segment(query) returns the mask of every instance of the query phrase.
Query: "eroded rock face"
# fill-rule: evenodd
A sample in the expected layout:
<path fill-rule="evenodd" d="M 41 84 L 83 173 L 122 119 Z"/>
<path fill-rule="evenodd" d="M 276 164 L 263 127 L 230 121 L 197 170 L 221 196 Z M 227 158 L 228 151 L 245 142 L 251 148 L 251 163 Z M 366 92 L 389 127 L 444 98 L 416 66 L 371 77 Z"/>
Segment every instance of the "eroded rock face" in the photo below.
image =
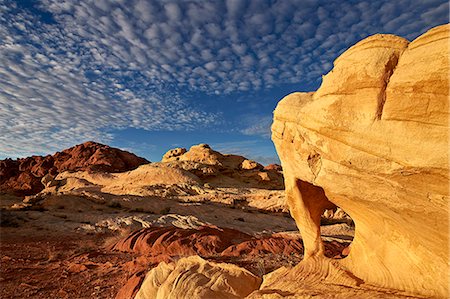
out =
<path fill-rule="evenodd" d="M 257 169 L 260 170 L 265 168 L 260 164 L 252 160 L 245 159 L 241 164 L 241 168 L 247 170 Z"/>
<path fill-rule="evenodd" d="M 61 192 L 73 190 L 92 189 L 97 189 L 107 193 L 119 195 L 136 195 L 143 196 L 156 194 L 154 189 L 167 189 L 167 186 L 179 184 L 187 187 L 194 187 L 200 183 L 200 179 L 191 173 L 182 169 L 170 167 L 166 165 L 157 163 L 152 163 L 140 166 L 132 171 L 117 173 L 89 172 L 88 171 L 70 172 L 65 172 L 61 173 L 55 178 L 61 182 L 57 190 Z M 166 192 L 171 190 L 160 190 Z"/>
<path fill-rule="evenodd" d="M 135 252 L 152 256 L 166 255 L 169 256 L 182 256 L 197 255 L 208 256 L 220 253 L 230 246 L 252 238 L 248 235 L 236 230 L 225 228 L 218 228 L 207 226 L 203 226 L 197 229 L 182 229 L 172 226 L 166 227 L 153 227 L 137 231 L 133 233 L 113 246 L 113 249 L 128 252 Z"/>
<path fill-rule="evenodd" d="M 301 238 L 281 234 L 277 234 L 255 237 L 237 230 L 229 228 L 221 228 L 210 225 L 206 225 L 197 226 L 197 223 L 192 224 L 186 223 L 180 224 L 174 223 L 158 227 L 158 222 L 153 222 L 151 227 L 138 230 L 133 232 L 128 236 L 120 240 L 111 246 L 111 249 L 126 252 L 140 253 L 148 256 L 160 258 L 159 262 L 171 257 L 195 255 L 200 255 L 205 258 L 218 257 L 234 257 L 245 256 L 256 259 L 259 256 L 266 254 L 279 254 L 287 256 L 292 255 L 297 255 L 301 256 L 303 253 L 303 246 Z M 334 257 L 342 254 L 348 243 L 340 243 L 333 241 L 324 241 L 326 257 Z"/>
<path fill-rule="evenodd" d="M 268 190 L 282 190 L 284 186 L 282 172 L 273 169 L 264 170 L 261 165 L 244 157 L 235 155 L 225 155 L 213 150 L 206 144 L 192 146 L 189 152 L 181 148 L 171 150 L 164 155 L 163 162 L 147 163 L 129 171 L 109 173 L 104 171 L 95 171 L 100 167 L 96 164 L 85 164 L 86 171 L 62 171 L 56 175 L 49 173 L 42 178 L 40 183 L 36 178 L 36 183 L 42 192 L 38 194 L 40 198 L 47 194 L 80 194 L 100 192 L 117 195 L 153 196 L 168 198 L 180 196 L 190 196 L 210 194 L 220 192 L 215 188 L 254 188 Z M 26 180 L 33 182 L 34 175 L 27 173 L 21 173 L 29 176 L 23 177 L 22 181 Z M 284 208 L 282 202 L 280 208 Z M 5 163 L 10 163 L 7 159 Z"/>
<path fill-rule="evenodd" d="M 304 239 L 305 249 L 305 260 L 322 258 L 324 249 L 320 236 L 320 215 L 331 205 L 335 204 L 349 214 L 356 224 L 356 231 L 349 256 L 338 264 L 361 279 L 360 284 L 371 284 L 381 287 L 396 289 L 419 295 L 444 297 L 448 296 L 448 213 L 449 191 L 448 139 L 449 65 L 449 25 L 443 25 L 429 31 L 412 42 L 393 35 L 374 35 L 358 43 L 346 51 L 335 61 L 333 70 L 324 77 L 321 87 L 314 93 L 294 93 L 284 98 L 275 109 L 272 137 L 281 160 L 285 178 L 287 202 Z"/>
<path fill-rule="evenodd" d="M 3 192 L 16 194 L 21 196 L 35 194 L 41 191 L 45 187 L 41 182 L 41 178 L 48 174 L 52 176 L 64 171 L 82 171 L 122 172 L 134 169 L 143 164 L 150 163 L 145 159 L 137 156 L 131 153 L 94 142 L 87 142 L 45 157 L 39 156 L 35 156 L 14 160 L 8 159 L 0 161 L 0 191 Z M 49 183 L 46 179 L 45 183 Z"/>
<path fill-rule="evenodd" d="M 243 268 L 230 264 L 208 262 L 197 256 L 180 259 L 177 263 L 161 263 L 147 274 L 145 279 L 135 299 L 166 298 L 244 298 L 259 287 L 261 283 L 261 279 Z"/>
<path fill-rule="evenodd" d="M 186 149 L 184 148 L 177 148 L 170 150 L 165 154 L 164 155 L 162 159 L 162 162 L 165 162 L 173 160 L 177 160 L 177 156 L 178 157 L 186 153 Z"/>
<path fill-rule="evenodd" d="M 280 233 L 255 237 L 235 229 L 204 225 L 198 226 L 199 222 L 189 220 L 182 223 L 174 223 L 157 228 L 154 222 L 151 227 L 133 232 L 126 237 L 108 247 L 117 251 L 141 255 L 142 259 L 154 266 L 160 264 L 162 268 L 149 273 L 146 277 L 154 277 L 155 273 L 166 268 L 159 263 L 168 263 L 178 261 L 181 257 L 194 256 L 199 256 L 208 261 L 231 263 L 242 267 L 256 275 L 261 276 L 280 267 L 280 263 L 284 265 L 290 265 L 300 260 L 303 253 L 303 246 L 300 234 Z M 130 298 L 134 292 L 140 289 L 144 295 L 156 297 L 154 285 L 142 284 L 142 271 L 147 271 L 149 267 L 142 267 L 141 263 L 132 263 L 130 273 L 136 272 L 120 291 L 117 298 Z M 342 252 L 348 244 L 347 242 L 325 241 L 326 257 L 341 257 Z M 224 275 L 222 279 L 228 279 L 227 273 L 216 272 L 213 277 L 206 275 L 202 281 L 204 287 L 214 283 L 218 279 L 215 275 Z M 217 294 L 213 297 L 209 291 L 203 294 L 200 289 L 199 298 L 222 298 Z M 158 294 L 162 298 L 166 298 L 167 293 Z M 237 298 L 225 293 L 225 298 Z M 193 279 L 189 277 L 180 276 L 180 279 Z M 175 271 L 172 265 L 169 271 Z M 199 284 L 196 288 L 202 288 Z M 200 276 L 205 274 L 201 271 Z"/>
<path fill-rule="evenodd" d="M 214 150 L 207 144 L 193 145 L 187 152 L 185 148 L 176 148 L 168 151 L 163 157 L 162 162 L 172 167 L 181 168 L 194 174 L 200 178 L 203 182 L 216 187 L 247 187 L 279 190 L 284 188 L 282 173 L 280 168 L 274 167 L 265 168 L 257 162 L 238 155 L 228 154 L 223 154 Z"/>

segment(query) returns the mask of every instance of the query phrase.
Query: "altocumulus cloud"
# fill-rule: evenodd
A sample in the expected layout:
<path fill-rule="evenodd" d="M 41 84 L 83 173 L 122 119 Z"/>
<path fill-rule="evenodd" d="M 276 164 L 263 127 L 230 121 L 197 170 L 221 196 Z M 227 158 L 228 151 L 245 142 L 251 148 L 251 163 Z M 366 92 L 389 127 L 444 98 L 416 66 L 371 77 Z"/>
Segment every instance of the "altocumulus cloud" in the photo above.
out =
<path fill-rule="evenodd" d="M 448 2 L 438 0 L 416 1 L 409 0 L 387 1 L 242 1 L 238 0 L 218 1 L 155 1 L 133 0 L 120 1 L 94 0 L 81 1 L 47 0 L 38 1 L 34 7 L 23 8 L 15 1 L 0 1 L 0 156 L 15 156 L 54 150 L 88 139 L 93 139 L 107 142 L 115 137 L 109 132 L 113 129 L 134 128 L 149 130 L 193 130 L 223 123 L 221 115 L 204 110 L 198 102 L 185 96 L 190 91 L 208 94 L 229 95 L 259 91 L 285 84 L 316 81 L 324 73 L 331 69 L 333 60 L 348 47 L 362 38 L 378 32 L 393 33 L 412 39 L 431 27 L 448 21 Z M 270 116 L 263 116 L 261 124 L 254 124 L 240 131 L 246 134 L 267 135 Z"/>

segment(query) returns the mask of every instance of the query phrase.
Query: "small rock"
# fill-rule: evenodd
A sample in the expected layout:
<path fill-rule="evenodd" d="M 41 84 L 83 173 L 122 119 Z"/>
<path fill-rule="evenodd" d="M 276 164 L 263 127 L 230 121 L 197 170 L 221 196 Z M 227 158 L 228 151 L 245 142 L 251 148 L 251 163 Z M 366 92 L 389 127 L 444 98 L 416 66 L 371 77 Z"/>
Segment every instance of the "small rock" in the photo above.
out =
<path fill-rule="evenodd" d="M 15 203 L 17 204 L 13 204 L 10 208 L 12 210 L 24 210 L 28 209 L 32 206 L 31 204 L 23 203 Z"/>
<path fill-rule="evenodd" d="M 165 154 L 164 155 L 162 159 L 162 162 L 168 161 L 180 156 L 187 152 L 186 148 L 176 148 L 170 150 Z"/>
<path fill-rule="evenodd" d="M 264 168 L 262 165 L 252 160 L 249 160 L 247 159 L 243 161 L 241 165 L 241 169 L 248 170 L 258 169 L 260 170 Z"/>
<path fill-rule="evenodd" d="M 68 267 L 68 271 L 71 273 L 79 273 L 84 271 L 88 269 L 87 268 L 85 265 L 81 264 L 73 264 Z"/>

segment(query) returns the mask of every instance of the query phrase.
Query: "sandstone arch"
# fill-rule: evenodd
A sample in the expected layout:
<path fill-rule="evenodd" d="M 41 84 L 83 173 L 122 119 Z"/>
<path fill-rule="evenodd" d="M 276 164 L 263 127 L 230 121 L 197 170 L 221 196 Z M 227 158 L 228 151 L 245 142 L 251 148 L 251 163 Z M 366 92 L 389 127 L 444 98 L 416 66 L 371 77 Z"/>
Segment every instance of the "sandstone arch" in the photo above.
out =
<path fill-rule="evenodd" d="M 299 267 L 318 270 L 328 271 L 328 279 L 335 268 L 339 269 L 353 286 L 367 285 L 400 290 L 407 294 L 441 297 L 448 297 L 448 256 L 449 252 L 448 223 L 449 183 L 448 143 L 449 91 L 449 25 L 443 25 L 429 31 L 410 43 L 401 37 L 378 34 L 365 39 L 350 48 L 335 61 L 333 70 L 326 75 L 320 88 L 315 93 L 293 93 L 284 98 L 275 109 L 272 130 L 272 138 L 282 162 L 290 211 L 303 235 L 305 246 L 305 259 Z M 350 255 L 341 261 L 328 262 L 323 255 L 318 214 L 331 203 L 341 206 L 353 219 L 357 228 Z M 283 282 L 268 283 L 272 289 L 283 288 Z M 326 263 L 332 266 L 310 266 Z"/>

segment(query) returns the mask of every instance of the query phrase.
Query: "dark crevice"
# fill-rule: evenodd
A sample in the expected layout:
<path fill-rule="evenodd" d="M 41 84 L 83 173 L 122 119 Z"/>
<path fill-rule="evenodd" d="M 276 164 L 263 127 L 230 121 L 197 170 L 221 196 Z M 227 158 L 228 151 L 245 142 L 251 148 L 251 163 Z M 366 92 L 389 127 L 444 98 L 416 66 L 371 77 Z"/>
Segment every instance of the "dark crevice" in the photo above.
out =
<path fill-rule="evenodd" d="M 396 53 L 392 54 L 389 60 L 385 66 L 385 74 L 384 83 L 381 89 L 380 93 L 378 97 L 378 105 L 375 120 L 380 120 L 382 116 L 383 112 L 383 110 L 386 100 L 386 90 L 389 83 L 391 77 L 395 70 L 396 66 L 397 66 L 400 54 L 394 54 Z"/>

